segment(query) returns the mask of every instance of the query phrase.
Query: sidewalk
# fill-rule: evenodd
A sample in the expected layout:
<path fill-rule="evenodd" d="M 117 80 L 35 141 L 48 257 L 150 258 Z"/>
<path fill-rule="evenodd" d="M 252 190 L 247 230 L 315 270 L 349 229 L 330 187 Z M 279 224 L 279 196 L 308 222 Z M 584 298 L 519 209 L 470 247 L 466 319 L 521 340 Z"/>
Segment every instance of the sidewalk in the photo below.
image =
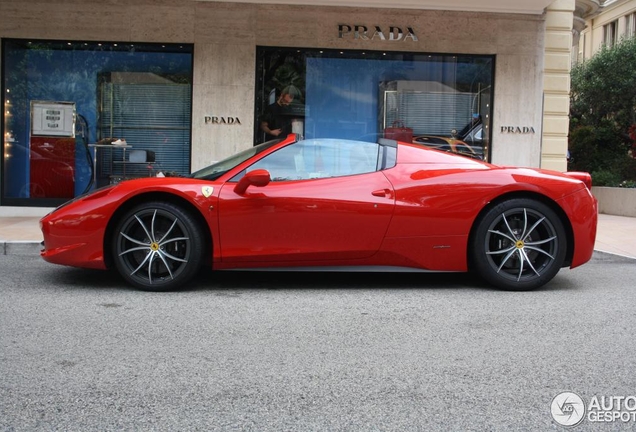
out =
<path fill-rule="evenodd" d="M 596 239 L 595 250 L 608 253 L 636 259 L 636 218 L 600 214 Z M 43 239 L 39 226 L 39 217 L 0 217 L 0 255 L 15 254 L 39 254 L 40 243 Z"/>
<path fill-rule="evenodd" d="M 636 259 L 636 218 L 599 214 L 599 220 L 595 245 L 595 250 Z"/>
<path fill-rule="evenodd" d="M 27 254 L 38 254 L 41 248 L 40 243 L 44 240 L 39 225 L 40 216 L 35 217 L 0 217 L 0 255 Z"/>

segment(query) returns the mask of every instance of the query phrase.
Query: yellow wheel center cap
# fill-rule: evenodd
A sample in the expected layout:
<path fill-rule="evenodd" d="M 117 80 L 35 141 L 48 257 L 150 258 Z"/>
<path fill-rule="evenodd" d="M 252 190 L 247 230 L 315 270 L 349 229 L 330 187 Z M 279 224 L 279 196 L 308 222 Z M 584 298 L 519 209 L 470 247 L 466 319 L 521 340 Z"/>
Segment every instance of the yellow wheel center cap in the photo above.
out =
<path fill-rule="evenodd" d="M 524 247 L 524 242 L 522 240 L 518 240 L 515 245 L 518 249 L 520 249 Z"/>
<path fill-rule="evenodd" d="M 159 244 L 155 242 L 153 242 L 152 244 L 151 242 L 150 249 L 153 251 L 158 251 L 159 249 Z"/>

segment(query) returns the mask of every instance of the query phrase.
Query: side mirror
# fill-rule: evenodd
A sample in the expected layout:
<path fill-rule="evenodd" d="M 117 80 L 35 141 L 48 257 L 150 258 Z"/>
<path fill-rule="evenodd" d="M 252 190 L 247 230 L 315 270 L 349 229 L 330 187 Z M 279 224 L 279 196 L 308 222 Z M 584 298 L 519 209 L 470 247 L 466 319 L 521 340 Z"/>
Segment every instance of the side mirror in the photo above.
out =
<path fill-rule="evenodd" d="M 235 187 L 233 191 L 239 195 L 243 195 L 246 191 L 249 186 L 262 187 L 268 185 L 271 180 L 270 174 L 267 170 L 263 169 L 258 169 L 251 171 L 247 172 Z"/>
<path fill-rule="evenodd" d="M 456 129 L 452 129 L 451 132 L 451 137 L 453 138 L 457 138 L 457 131 Z"/>

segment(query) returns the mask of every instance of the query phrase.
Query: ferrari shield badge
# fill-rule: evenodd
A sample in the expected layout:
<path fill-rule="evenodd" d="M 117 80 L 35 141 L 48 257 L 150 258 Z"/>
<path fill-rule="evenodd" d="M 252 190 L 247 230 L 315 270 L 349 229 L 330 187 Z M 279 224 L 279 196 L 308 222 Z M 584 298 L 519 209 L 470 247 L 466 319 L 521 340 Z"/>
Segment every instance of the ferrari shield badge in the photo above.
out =
<path fill-rule="evenodd" d="M 206 198 L 210 197 L 214 190 L 214 188 L 210 186 L 203 186 L 202 189 L 202 193 Z"/>

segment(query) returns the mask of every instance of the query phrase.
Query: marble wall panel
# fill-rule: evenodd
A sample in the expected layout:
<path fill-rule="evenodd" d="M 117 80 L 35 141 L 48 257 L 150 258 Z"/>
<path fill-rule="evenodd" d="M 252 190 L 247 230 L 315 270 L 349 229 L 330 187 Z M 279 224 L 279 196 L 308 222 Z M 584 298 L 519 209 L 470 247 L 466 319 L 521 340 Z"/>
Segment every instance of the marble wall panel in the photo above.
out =
<path fill-rule="evenodd" d="M 539 61 L 535 56 L 515 55 L 502 55 L 497 57 L 495 88 L 495 97 L 492 127 L 492 163 L 538 167 L 540 163 L 540 154 L 542 119 L 542 95 L 540 85 L 542 75 L 537 65 Z M 501 129 L 509 126 L 514 127 L 530 127 L 534 129 L 534 133 L 522 134 L 513 134 Z"/>
<path fill-rule="evenodd" d="M 144 18 L 135 20 L 131 23 L 130 32 L 131 40 L 135 41 L 156 42 L 181 42 L 186 43 L 194 40 L 194 26 L 193 26 L 195 11 L 194 7 L 166 6 L 161 5 L 150 8 L 146 6 L 131 5 L 127 8 L 131 16 Z"/>
<path fill-rule="evenodd" d="M 0 5 L 0 37 L 47 39 L 76 39 L 122 41 L 130 40 L 132 18 L 126 12 L 127 8 L 119 9 L 92 3 L 83 4 L 60 2 L 8 2 L 2 1 Z"/>
<path fill-rule="evenodd" d="M 195 43 L 210 44 L 208 43 L 242 44 L 246 43 L 255 44 L 257 12 L 257 6 L 253 5 L 232 3 L 202 2 L 198 2 L 194 10 L 195 14 L 193 23 Z"/>
<path fill-rule="evenodd" d="M 192 169 L 196 170 L 247 148 L 253 146 L 254 110 L 254 86 L 221 86 L 210 84 L 194 85 L 193 92 L 196 96 L 193 101 L 192 122 Z M 205 122 L 205 116 L 232 117 L 239 120 L 241 124 L 217 124 Z"/>
<path fill-rule="evenodd" d="M 254 82 L 255 48 L 253 44 L 230 44 L 208 43 L 197 43 L 195 48 L 194 69 L 194 84 L 199 84 L 225 86 L 230 85 L 248 85 Z"/>

